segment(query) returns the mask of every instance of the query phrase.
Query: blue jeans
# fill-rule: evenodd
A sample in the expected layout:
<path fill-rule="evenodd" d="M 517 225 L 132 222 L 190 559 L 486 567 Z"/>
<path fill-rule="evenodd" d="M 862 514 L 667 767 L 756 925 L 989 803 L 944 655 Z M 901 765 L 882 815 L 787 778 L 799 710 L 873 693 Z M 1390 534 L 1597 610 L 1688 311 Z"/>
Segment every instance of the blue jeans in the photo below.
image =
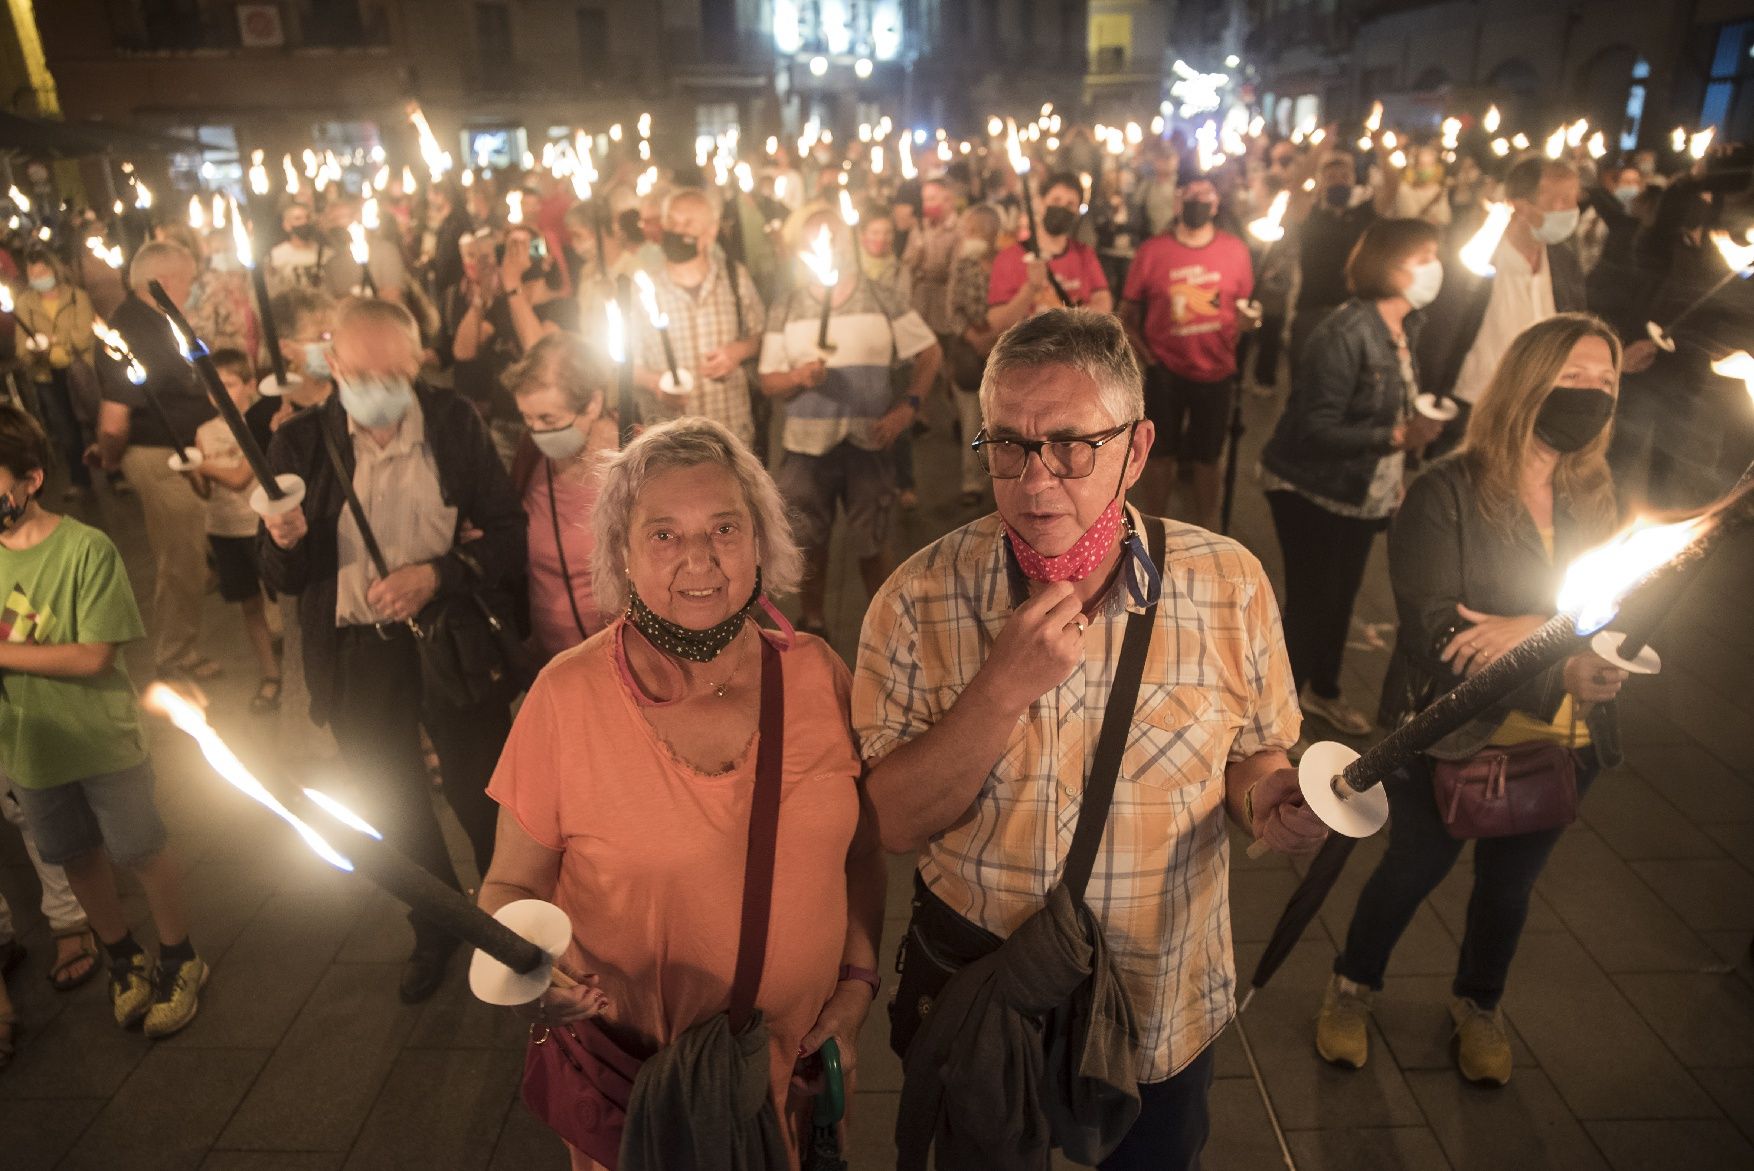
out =
<path fill-rule="evenodd" d="M 1390 953 L 1421 903 L 1451 870 L 1465 842 L 1450 837 L 1433 795 L 1430 759 L 1421 755 L 1414 764 L 1385 781 L 1390 807 L 1390 834 L 1388 848 L 1360 895 L 1342 953 L 1335 959 L 1334 972 L 1356 983 L 1380 990 Z M 1533 887 L 1561 833 L 1563 829 L 1476 840 L 1474 881 L 1452 992 L 1488 1010 L 1498 1005 L 1525 924 Z M 1599 770 L 1595 750 L 1586 747 L 1577 753 L 1577 782 L 1580 799 Z"/>
<path fill-rule="evenodd" d="M 1215 1042 L 1179 1073 L 1162 1082 L 1140 1085 L 1141 1109 L 1139 1117 L 1114 1152 L 1100 1164 L 1101 1171 L 1198 1171 L 1200 1153 L 1210 1133 L 1208 1094 L 1213 1076 Z"/>

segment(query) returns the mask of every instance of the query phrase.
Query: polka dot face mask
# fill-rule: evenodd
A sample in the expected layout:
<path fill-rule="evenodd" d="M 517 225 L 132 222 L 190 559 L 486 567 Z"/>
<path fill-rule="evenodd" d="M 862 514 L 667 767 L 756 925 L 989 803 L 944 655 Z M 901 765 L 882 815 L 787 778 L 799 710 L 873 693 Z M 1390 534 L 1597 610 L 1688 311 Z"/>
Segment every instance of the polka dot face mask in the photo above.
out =
<path fill-rule="evenodd" d="M 702 663 L 710 662 L 726 649 L 742 629 L 746 618 L 762 597 L 761 573 L 758 567 L 754 589 L 745 604 L 723 621 L 707 629 L 697 630 L 682 626 L 658 615 L 647 606 L 630 583 L 626 618 L 653 646 L 665 652 L 690 661 Z"/>
<path fill-rule="evenodd" d="M 1009 522 L 1005 527 L 1010 544 L 1024 575 L 1034 581 L 1046 583 L 1066 581 L 1082 581 L 1095 571 L 1113 547 L 1121 530 L 1123 514 L 1120 497 L 1112 499 L 1099 517 L 1064 553 L 1048 557 L 1035 550 Z"/>

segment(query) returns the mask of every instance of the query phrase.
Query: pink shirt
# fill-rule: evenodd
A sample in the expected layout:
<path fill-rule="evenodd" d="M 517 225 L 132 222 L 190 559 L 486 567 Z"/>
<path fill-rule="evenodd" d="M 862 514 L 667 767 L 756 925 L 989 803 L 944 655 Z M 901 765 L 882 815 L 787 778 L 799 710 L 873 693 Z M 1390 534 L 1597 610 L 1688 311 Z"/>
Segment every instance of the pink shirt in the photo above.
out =
<path fill-rule="evenodd" d="M 591 520 L 599 489 L 595 475 L 579 478 L 556 474 L 553 479 L 557 507 L 550 508 L 548 461 L 544 459 L 537 464 L 525 490 L 523 504 L 528 520 L 529 591 L 533 642 L 545 661 L 581 642 L 604 627 L 604 620 L 597 610 L 592 587 L 591 562 L 595 542 Z M 562 546 L 557 548 L 554 531 L 557 512 Z M 560 554 L 563 550 L 566 567 L 563 573 Z M 578 623 L 582 619 L 586 630 L 581 634 Z M 568 580 L 573 603 L 568 601 Z"/>
<path fill-rule="evenodd" d="M 1074 306 L 1087 305 L 1095 294 L 1108 291 L 1109 287 L 1099 259 L 1092 247 L 1072 240 L 1060 255 L 1049 261 L 1049 267 Z M 1026 283 L 1025 250 L 1021 244 L 1014 244 L 997 254 L 989 282 L 988 305 L 1002 305 L 1010 302 Z M 1050 285 L 1045 287 L 1035 307 L 1037 311 L 1061 306 L 1058 296 Z"/>

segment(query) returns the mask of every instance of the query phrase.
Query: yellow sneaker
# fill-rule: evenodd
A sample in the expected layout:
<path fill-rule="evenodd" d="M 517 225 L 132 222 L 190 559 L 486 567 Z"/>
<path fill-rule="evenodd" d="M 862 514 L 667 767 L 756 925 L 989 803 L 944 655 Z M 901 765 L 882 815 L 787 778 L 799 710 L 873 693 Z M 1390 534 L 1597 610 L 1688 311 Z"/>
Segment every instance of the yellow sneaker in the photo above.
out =
<path fill-rule="evenodd" d="M 1464 1078 L 1478 1084 L 1502 1086 L 1510 1079 L 1513 1063 L 1510 1045 L 1500 1009 L 1484 1010 L 1469 998 L 1455 997 L 1450 1006 L 1450 1013 L 1455 1026 L 1456 1056 L 1458 1068 Z"/>
<path fill-rule="evenodd" d="M 196 1016 L 199 1006 L 199 994 L 209 978 L 210 970 L 203 960 L 197 957 L 180 964 L 172 975 L 161 977 L 161 987 L 145 1015 L 144 1030 L 147 1037 L 156 1039 L 170 1036 L 187 1026 Z"/>
<path fill-rule="evenodd" d="M 131 1028 L 140 1023 L 146 1015 L 153 1001 L 154 993 L 151 962 L 144 952 L 136 952 L 125 965 L 112 965 L 110 970 L 109 993 L 116 1022 L 122 1028 Z"/>
<path fill-rule="evenodd" d="M 1336 973 L 1332 975 L 1325 991 L 1316 1029 L 1316 1047 L 1321 1057 L 1332 1064 L 1353 1069 L 1361 1068 L 1367 1061 L 1369 1049 L 1368 1030 L 1373 994 L 1369 989 L 1345 979 Z"/>

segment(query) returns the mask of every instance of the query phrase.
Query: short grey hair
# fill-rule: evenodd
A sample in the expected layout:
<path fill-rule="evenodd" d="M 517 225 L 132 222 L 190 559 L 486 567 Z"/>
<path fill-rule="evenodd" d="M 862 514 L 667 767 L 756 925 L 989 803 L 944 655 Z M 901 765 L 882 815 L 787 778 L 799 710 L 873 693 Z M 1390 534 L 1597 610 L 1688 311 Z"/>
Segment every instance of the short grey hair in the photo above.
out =
<path fill-rule="evenodd" d="M 180 244 L 170 241 L 154 241 L 145 244 L 134 254 L 129 267 L 128 280 L 129 288 L 136 292 L 144 292 L 152 280 L 161 280 L 166 272 L 173 267 L 186 266 L 193 272 L 199 267 L 196 257 Z"/>
<path fill-rule="evenodd" d="M 628 603 L 627 551 L 633 510 L 647 483 L 661 472 L 707 464 L 725 467 L 739 484 L 755 525 L 756 551 L 764 593 L 779 595 L 796 591 L 802 575 L 803 557 L 793 535 L 784 500 L 769 473 L 749 448 L 721 423 L 704 417 L 685 417 L 648 428 L 622 451 L 604 456 L 600 468 L 600 491 L 592 516 L 595 544 L 592 556 L 593 591 L 601 614 L 621 613 Z"/>
<path fill-rule="evenodd" d="M 1117 317 L 1085 308 L 1049 310 L 1025 319 L 1007 330 L 1000 338 L 988 358 L 979 391 L 983 421 L 991 419 L 994 397 L 1003 381 L 1013 372 L 1055 365 L 1070 366 L 1091 377 L 1096 384 L 1101 405 L 1116 426 L 1145 417 L 1143 373 L 1133 349 Z"/>

